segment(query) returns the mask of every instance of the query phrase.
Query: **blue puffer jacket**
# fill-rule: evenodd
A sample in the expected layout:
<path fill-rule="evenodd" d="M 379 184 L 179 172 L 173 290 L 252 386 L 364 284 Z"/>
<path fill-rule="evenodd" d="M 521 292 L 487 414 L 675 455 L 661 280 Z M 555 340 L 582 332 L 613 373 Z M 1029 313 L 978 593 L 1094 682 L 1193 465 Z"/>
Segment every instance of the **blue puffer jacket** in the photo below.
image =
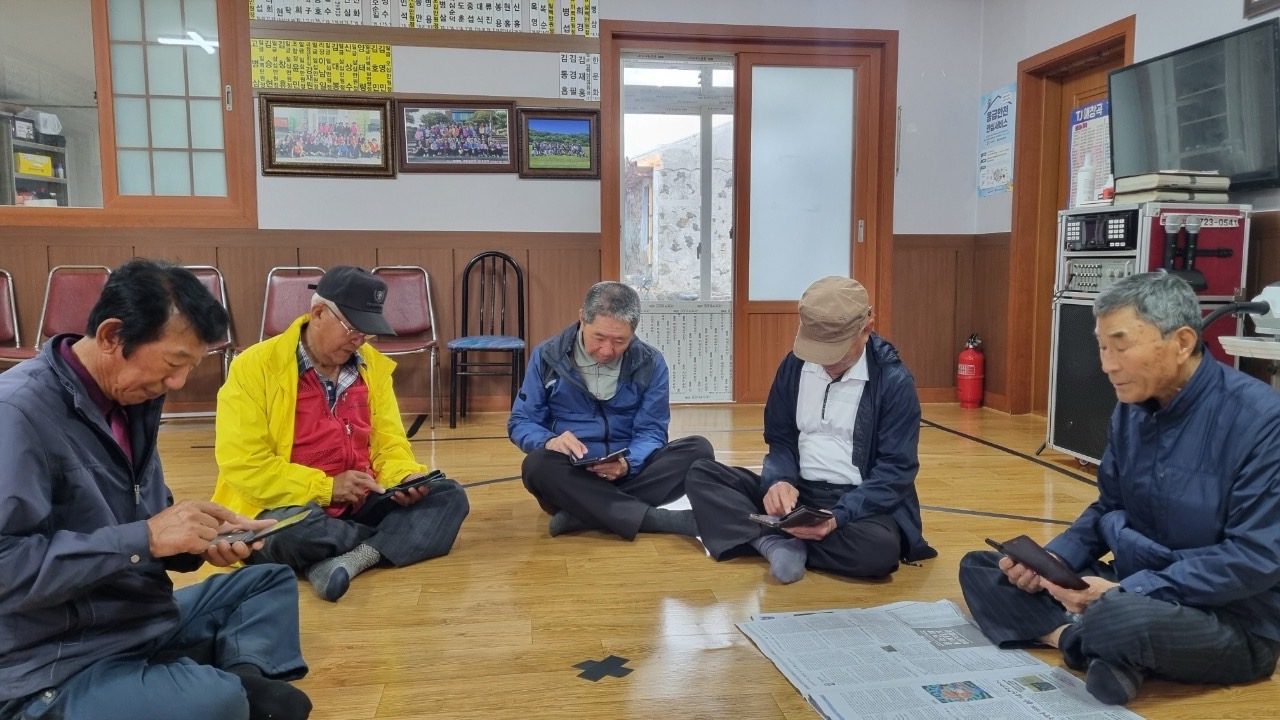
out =
<path fill-rule="evenodd" d="M 913 378 L 901 361 L 893 345 L 872 333 L 866 347 L 869 377 L 857 413 L 853 439 L 852 460 L 862 474 L 862 483 L 845 493 L 832 510 L 840 524 L 876 515 L 890 515 L 902 532 L 902 557 L 908 561 L 935 557 L 937 553 L 923 538 L 919 503 L 914 483 L 919 464 L 917 450 L 921 412 Z M 799 431 L 795 420 L 803 361 L 789 352 L 779 366 L 765 408 L 765 439 L 770 449 L 764 460 L 761 478 L 762 492 L 780 480 L 799 481 Z"/>
<path fill-rule="evenodd" d="M 150 554 L 146 520 L 172 503 L 172 496 L 164 483 L 156 442 L 163 397 L 126 408 L 134 452 L 131 464 L 117 444 L 103 416 L 77 378 L 54 349 L 68 336 L 57 336 L 44 345 L 38 356 L 0 374 L 0 475 L 0 700 L 22 697 L 57 684 L 100 659 L 143 648 L 176 627 L 180 617 L 166 570 L 195 570 L 203 561 L 190 554 L 158 559 Z"/>
<path fill-rule="evenodd" d="M 557 335 L 541 343 L 533 350 L 522 386 L 510 414 L 508 429 L 510 439 L 526 453 L 544 447 L 548 440 L 568 430 L 588 447 L 587 457 L 597 457 L 625 447 L 630 450 L 627 460 L 631 477 L 640 472 L 651 454 L 666 443 L 670 418 L 668 369 L 662 355 L 657 349 L 634 337 L 623 354 L 616 394 L 609 401 L 600 401 L 591 394 L 571 361 L 580 325 L 574 323 Z"/>

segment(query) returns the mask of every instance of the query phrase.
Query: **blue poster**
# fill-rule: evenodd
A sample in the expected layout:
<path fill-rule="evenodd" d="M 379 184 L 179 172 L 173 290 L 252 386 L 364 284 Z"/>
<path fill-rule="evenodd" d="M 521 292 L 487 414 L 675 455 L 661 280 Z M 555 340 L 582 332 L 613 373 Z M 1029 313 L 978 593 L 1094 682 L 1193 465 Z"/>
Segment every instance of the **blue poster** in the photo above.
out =
<path fill-rule="evenodd" d="M 980 125 L 978 153 L 978 196 L 984 197 L 997 193 L 1011 191 L 1013 181 L 1013 151 L 1016 84 L 1011 83 L 990 93 L 983 95 L 980 102 Z"/>

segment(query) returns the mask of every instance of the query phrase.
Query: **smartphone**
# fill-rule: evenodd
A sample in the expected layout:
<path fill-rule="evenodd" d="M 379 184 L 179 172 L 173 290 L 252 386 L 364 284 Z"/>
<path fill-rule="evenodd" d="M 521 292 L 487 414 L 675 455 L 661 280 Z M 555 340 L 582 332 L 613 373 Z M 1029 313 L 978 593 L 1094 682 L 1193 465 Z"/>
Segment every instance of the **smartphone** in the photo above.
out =
<path fill-rule="evenodd" d="M 1050 553 L 1026 535 L 1021 535 L 1002 543 L 987 538 L 986 543 L 1011 559 L 1029 568 L 1055 584 L 1068 589 L 1083 590 L 1089 587 L 1088 583 L 1061 560 Z"/>
<path fill-rule="evenodd" d="M 212 540 L 210 545 L 224 540 L 230 543 L 241 541 L 247 543 L 252 543 L 285 529 L 305 519 L 310 513 L 305 509 L 297 513 L 278 520 L 276 523 L 260 530 L 238 530 L 218 535 Z"/>
<path fill-rule="evenodd" d="M 571 464 L 576 467 L 584 467 L 604 462 L 609 462 L 629 455 L 629 448 L 623 448 L 601 457 L 585 457 L 578 459 L 571 458 Z"/>
<path fill-rule="evenodd" d="M 833 518 L 834 514 L 830 510 L 800 505 L 783 516 L 777 516 L 761 514 L 750 514 L 749 519 L 772 528 L 787 528 L 816 525 Z"/>
<path fill-rule="evenodd" d="M 383 494 L 386 495 L 422 486 L 442 477 L 443 473 L 439 470 L 434 470 L 428 473 L 412 476 L 404 480 L 398 484 L 384 489 Z"/>

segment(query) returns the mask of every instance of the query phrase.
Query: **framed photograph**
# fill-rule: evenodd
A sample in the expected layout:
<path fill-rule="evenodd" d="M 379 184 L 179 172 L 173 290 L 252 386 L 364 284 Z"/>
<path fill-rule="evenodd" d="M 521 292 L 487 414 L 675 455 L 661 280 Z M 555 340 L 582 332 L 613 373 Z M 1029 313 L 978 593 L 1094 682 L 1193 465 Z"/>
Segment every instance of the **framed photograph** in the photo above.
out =
<path fill-rule="evenodd" d="M 313 96 L 261 95 L 259 99 L 262 164 L 263 175 L 377 176 L 394 177 L 394 133 L 387 133 L 392 102 L 388 99 L 331 96 L 325 97 Z"/>
<path fill-rule="evenodd" d="M 575 110 L 518 108 L 518 121 L 520 132 L 520 176 L 528 178 L 568 178 L 597 179 L 600 173 L 599 148 L 599 110 Z"/>
<path fill-rule="evenodd" d="M 401 150 L 399 160 L 399 172 L 516 172 L 516 161 L 511 141 L 514 135 L 512 104 L 485 102 L 440 103 L 402 99 L 395 103 Z"/>
<path fill-rule="evenodd" d="M 1244 0 L 1243 13 L 1243 17 L 1247 19 L 1280 8 L 1280 0 Z"/>

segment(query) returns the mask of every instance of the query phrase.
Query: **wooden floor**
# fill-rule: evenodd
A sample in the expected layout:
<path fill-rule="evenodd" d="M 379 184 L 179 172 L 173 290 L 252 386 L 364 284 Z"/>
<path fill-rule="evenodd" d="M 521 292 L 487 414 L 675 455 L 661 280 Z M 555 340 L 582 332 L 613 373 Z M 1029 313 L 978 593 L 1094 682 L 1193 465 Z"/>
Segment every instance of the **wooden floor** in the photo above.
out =
<path fill-rule="evenodd" d="M 756 612 L 870 606 L 901 600 L 961 599 L 956 577 L 958 560 L 969 549 L 983 548 L 983 537 L 1008 537 L 1024 532 L 1044 542 L 1093 499 L 1096 490 L 1074 460 L 1047 450 L 1040 465 L 1031 457 L 1045 436 L 1044 418 L 926 404 L 921 432 L 919 489 L 927 537 L 941 555 L 919 567 L 905 566 L 884 582 L 854 581 L 811 570 L 801 582 L 785 587 L 770 579 L 761 557 L 712 562 L 694 539 L 644 534 L 632 543 L 593 531 L 551 539 L 546 532 L 547 519 L 517 479 L 522 454 L 505 438 L 505 414 L 472 415 L 456 429 L 423 430 L 412 442 L 419 459 L 467 485 L 472 510 L 450 555 L 406 569 L 374 569 L 355 580 L 349 593 L 336 604 L 321 601 L 301 582 L 302 645 L 311 673 L 299 684 L 315 701 L 314 719 L 519 718 L 733 718 L 737 720 L 817 717 L 791 685 L 734 626 Z M 1271 679 L 1245 686 L 1210 688 L 1151 681 L 1130 709 L 1149 718 L 1273 718 L 1280 714 L 1280 686 Z M 672 438 L 696 433 L 709 438 L 722 462 L 759 467 L 763 454 L 760 405 L 678 407 L 673 410 Z M 210 496 L 215 475 L 212 422 L 169 421 L 160 434 L 168 482 L 178 498 Z M 575 663 L 612 654 L 629 658 L 632 675 L 593 682 L 578 678 Z M 1047 663 L 1062 664 L 1055 652 L 1035 651 Z M 205 575 L 179 577 L 180 586 Z"/>

